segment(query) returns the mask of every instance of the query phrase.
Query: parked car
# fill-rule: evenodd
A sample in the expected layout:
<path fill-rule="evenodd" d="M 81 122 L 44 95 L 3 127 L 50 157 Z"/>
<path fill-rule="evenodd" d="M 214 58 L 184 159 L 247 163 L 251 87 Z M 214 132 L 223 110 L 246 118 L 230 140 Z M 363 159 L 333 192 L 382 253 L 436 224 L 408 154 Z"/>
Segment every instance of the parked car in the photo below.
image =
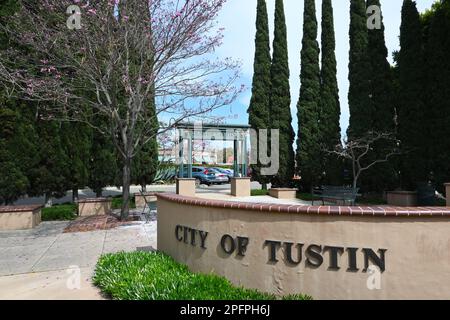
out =
<path fill-rule="evenodd" d="M 207 171 L 210 173 L 214 173 L 216 177 L 216 182 L 213 183 L 216 184 L 224 184 L 229 183 L 229 174 L 230 173 L 226 172 L 225 173 L 220 170 L 217 170 L 217 168 L 207 168 Z"/>
<path fill-rule="evenodd" d="M 228 181 L 229 183 L 231 182 L 231 178 L 234 177 L 234 170 L 221 168 L 212 168 L 222 174 L 226 175 L 228 177 Z"/>
<path fill-rule="evenodd" d="M 197 167 L 197 166 L 192 168 L 192 177 L 197 180 L 196 181 L 196 185 L 204 184 L 209 186 L 215 184 L 224 184 L 228 183 L 228 176 L 212 168 L 201 167 Z M 187 173 L 188 172 L 184 173 L 184 177 L 187 177 Z"/>

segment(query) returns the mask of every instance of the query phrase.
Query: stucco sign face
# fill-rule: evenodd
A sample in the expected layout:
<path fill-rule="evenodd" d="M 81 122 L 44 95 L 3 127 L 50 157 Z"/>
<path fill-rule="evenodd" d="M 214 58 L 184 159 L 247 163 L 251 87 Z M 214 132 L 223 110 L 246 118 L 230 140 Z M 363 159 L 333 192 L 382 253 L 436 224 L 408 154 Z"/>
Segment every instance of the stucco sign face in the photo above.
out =
<path fill-rule="evenodd" d="M 261 254 L 267 254 L 267 263 L 272 264 L 276 264 L 281 260 L 287 264 L 295 266 L 299 265 L 303 263 L 310 268 L 315 268 L 326 267 L 331 271 L 336 271 L 344 268 L 349 272 L 367 272 L 371 266 L 375 266 L 383 273 L 386 269 L 386 249 L 379 249 L 348 247 L 327 245 L 284 242 L 276 240 L 267 240 L 262 244 L 254 244 L 260 247 L 263 247 L 266 252 Z M 175 236 L 178 242 L 182 242 L 188 245 L 197 246 L 204 250 L 208 250 L 208 232 L 192 228 L 185 226 L 177 225 L 175 229 Z M 248 237 L 238 236 L 234 237 L 228 234 L 224 234 L 221 238 L 219 246 L 224 253 L 228 255 L 234 255 L 244 258 L 247 250 L 252 243 Z M 363 257 L 364 264 L 360 267 L 357 263 L 359 254 Z"/>

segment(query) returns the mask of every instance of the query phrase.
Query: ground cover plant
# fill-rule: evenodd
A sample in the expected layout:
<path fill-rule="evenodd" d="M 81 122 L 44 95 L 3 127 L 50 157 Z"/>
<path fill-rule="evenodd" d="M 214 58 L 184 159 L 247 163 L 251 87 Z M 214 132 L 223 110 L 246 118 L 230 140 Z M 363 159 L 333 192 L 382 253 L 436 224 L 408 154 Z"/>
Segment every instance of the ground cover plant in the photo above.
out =
<path fill-rule="evenodd" d="M 213 274 L 197 274 L 190 272 L 187 266 L 178 263 L 170 257 L 162 253 L 154 252 L 142 252 L 122 253 L 102 255 L 97 264 L 93 280 L 94 284 L 101 289 L 103 293 L 114 299 L 123 300 L 276 300 L 277 296 L 257 291 L 233 286 L 227 279 Z M 290 295 L 284 299 L 307 300 L 312 298 L 302 295 Z"/>

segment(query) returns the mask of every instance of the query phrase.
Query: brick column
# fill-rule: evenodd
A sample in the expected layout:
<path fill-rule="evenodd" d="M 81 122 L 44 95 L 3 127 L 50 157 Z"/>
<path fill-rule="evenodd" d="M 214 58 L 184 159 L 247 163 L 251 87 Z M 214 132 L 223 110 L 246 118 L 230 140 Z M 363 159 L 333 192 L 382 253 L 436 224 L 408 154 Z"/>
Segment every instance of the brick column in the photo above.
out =
<path fill-rule="evenodd" d="M 231 178 L 231 195 L 237 197 L 250 197 L 251 195 L 251 179 L 249 178 L 243 178 L 233 177 L 235 178 Z"/>
<path fill-rule="evenodd" d="M 177 178 L 176 183 L 176 193 L 179 195 L 190 197 L 195 197 L 196 193 L 196 190 L 195 179 L 185 178 Z"/>

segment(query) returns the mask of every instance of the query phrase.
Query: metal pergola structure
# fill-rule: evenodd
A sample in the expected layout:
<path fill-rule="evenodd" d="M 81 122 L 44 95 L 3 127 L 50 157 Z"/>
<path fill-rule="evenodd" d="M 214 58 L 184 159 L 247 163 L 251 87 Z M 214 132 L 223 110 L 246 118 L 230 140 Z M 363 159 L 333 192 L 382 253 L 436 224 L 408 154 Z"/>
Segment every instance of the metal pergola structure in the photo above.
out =
<path fill-rule="evenodd" d="M 249 134 L 250 126 L 246 125 L 226 125 L 204 124 L 182 123 L 175 127 L 178 132 L 178 137 L 179 151 L 178 155 L 179 169 L 179 178 L 186 178 L 184 171 L 187 165 L 187 178 L 192 178 L 192 169 L 193 141 L 197 140 L 224 141 L 233 141 L 234 153 L 233 167 L 234 171 L 234 177 L 246 177 L 248 172 L 247 153 L 247 143 Z M 184 161 L 185 156 L 184 149 L 184 141 L 187 140 L 189 160 L 186 165 Z M 242 163 L 239 163 L 239 151 L 241 151 L 242 157 Z"/>

